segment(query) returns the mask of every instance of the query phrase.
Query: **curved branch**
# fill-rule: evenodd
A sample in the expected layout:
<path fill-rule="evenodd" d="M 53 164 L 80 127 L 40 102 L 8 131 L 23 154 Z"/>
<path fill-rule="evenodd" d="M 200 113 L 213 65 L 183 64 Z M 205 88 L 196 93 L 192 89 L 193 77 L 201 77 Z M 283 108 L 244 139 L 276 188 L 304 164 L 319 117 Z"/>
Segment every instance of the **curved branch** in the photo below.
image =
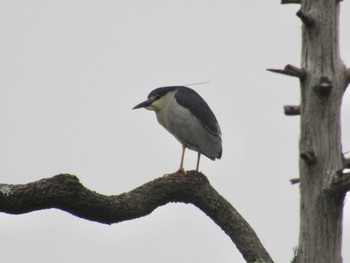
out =
<path fill-rule="evenodd" d="M 147 183 L 129 192 L 114 196 L 105 196 L 85 188 L 76 177 L 68 174 L 62 174 L 49 178 L 23 185 L 0 184 L 0 211 L 11 214 L 20 214 L 43 209 L 56 208 L 66 211 L 78 217 L 97 222 L 108 224 L 116 223 L 145 216 L 149 214 L 158 207 L 171 202 L 191 203 L 199 208 L 215 222 L 231 239 L 240 251 L 247 262 L 255 262 L 259 260 L 266 262 L 273 262 L 261 243 L 254 231 L 244 219 L 210 184 L 206 177 L 199 173 L 191 171 L 184 175 L 180 174 L 163 177 Z"/>

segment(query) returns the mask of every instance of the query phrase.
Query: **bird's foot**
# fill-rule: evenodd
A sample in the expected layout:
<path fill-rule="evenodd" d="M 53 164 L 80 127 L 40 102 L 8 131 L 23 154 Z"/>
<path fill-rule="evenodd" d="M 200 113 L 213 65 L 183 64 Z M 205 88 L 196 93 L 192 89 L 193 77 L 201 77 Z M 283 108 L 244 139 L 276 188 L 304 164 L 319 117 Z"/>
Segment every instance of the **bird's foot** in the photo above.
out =
<path fill-rule="evenodd" d="M 182 168 L 177 171 L 172 173 L 165 174 L 164 177 L 171 176 L 179 174 L 186 175 L 186 171 Z"/>

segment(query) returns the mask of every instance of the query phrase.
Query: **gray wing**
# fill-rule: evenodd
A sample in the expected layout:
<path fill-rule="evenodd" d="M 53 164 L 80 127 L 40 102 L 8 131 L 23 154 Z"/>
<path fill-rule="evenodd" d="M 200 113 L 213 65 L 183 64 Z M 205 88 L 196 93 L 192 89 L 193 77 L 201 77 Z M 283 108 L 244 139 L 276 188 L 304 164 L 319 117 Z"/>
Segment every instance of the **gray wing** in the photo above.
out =
<path fill-rule="evenodd" d="M 207 129 L 213 133 L 220 136 L 221 134 L 220 128 L 216 118 L 214 114 L 208 105 L 200 95 L 193 90 L 189 88 L 185 87 L 180 87 L 176 93 L 175 97 L 178 103 L 192 112 L 194 116 L 196 116 Z"/>

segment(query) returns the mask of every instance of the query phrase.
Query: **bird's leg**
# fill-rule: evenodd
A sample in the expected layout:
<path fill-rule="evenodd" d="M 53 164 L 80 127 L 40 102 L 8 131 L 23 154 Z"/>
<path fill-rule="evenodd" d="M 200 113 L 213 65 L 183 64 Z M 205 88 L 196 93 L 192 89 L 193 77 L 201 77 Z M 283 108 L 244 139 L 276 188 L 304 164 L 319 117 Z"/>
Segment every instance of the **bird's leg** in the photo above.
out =
<path fill-rule="evenodd" d="M 182 154 L 180 163 L 180 167 L 179 167 L 178 171 L 177 171 L 173 173 L 166 174 L 163 176 L 175 175 L 180 173 L 182 174 L 186 174 L 186 172 L 183 167 L 184 159 L 185 152 L 186 148 L 186 147 L 183 143 L 182 148 Z"/>
<path fill-rule="evenodd" d="M 200 157 L 201 155 L 198 151 L 197 162 L 196 167 L 196 171 L 197 173 L 199 169 Z"/>
<path fill-rule="evenodd" d="M 178 172 L 181 173 L 183 173 L 184 175 L 185 171 L 183 167 L 185 153 L 186 147 L 183 143 L 182 148 L 182 154 L 181 158 L 180 165 Z"/>

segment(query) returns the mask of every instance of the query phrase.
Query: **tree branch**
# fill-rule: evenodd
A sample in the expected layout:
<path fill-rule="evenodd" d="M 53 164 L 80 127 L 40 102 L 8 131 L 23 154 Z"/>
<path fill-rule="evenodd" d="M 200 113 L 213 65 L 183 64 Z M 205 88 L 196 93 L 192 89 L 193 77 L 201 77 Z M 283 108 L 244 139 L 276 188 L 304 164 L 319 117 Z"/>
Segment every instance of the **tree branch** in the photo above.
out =
<path fill-rule="evenodd" d="M 300 178 L 293 178 L 289 180 L 292 185 L 300 183 Z"/>
<path fill-rule="evenodd" d="M 310 27 L 311 27 L 315 24 L 315 20 L 311 14 L 311 12 L 305 13 L 301 8 L 296 14 L 302 21 L 305 25 L 305 26 Z"/>
<path fill-rule="evenodd" d="M 294 77 L 296 77 L 302 80 L 303 79 L 305 78 L 306 74 L 305 70 L 289 64 L 288 64 L 283 68 L 285 69 L 266 69 L 271 72 L 276 73 L 282 74 Z"/>
<path fill-rule="evenodd" d="M 346 75 L 347 84 L 348 84 L 350 83 L 350 68 L 347 68 L 346 71 L 345 75 Z M 344 88 L 346 89 L 348 85 L 346 85 Z"/>
<path fill-rule="evenodd" d="M 299 105 L 286 105 L 282 108 L 284 108 L 284 114 L 287 116 L 293 116 L 300 115 L 301 111 L 301 109 Z"/>
<path fill-rule="evenodd" d="M 254 231 L 244 219 L 210 184 L 207 178 L 200 173 L 191 171 L 184 175 L 180 174 L 163 177 L 147 183 L 129 192 L 114 196 L 105 196 L 85 188 L 76 177 L 68 174 L 63 174 L 23 185 L 0 184 L 0 211 L 11 214 L 21 214 L 43 209 L 56 208 L 70 213 L 78 217 L 101 223 L 110 224 L 138 218 L 149 214 L 157 208 L 170 202 L 176 202 L 191 203 L 199 208 L 215 222 L 232 240 L 247 262 L 255 262 L 259 260 L 269 263 L 273 262 Z"/>
<path fill-rule="evenodd" d="M 339 172 L 335 174 L 330 178 L 329 185 L 327 186 L 328 188 L 331 192 L 339 194 L 340 193 L 342 194 L 348 192 L 346 191 L 350 191 L 350 173 L 344 173 L 341 171 L 339 171 Z"/>
<path fill-rule="evenodd" d="M 301 4 L 301 0 L 281 0 L 281 4 Z"/>
<path fill-rule="evenodd" d="M 346 169 L 350 169 L 350 158 L 345 158 L 344 161 L 344 168 Z"/>

